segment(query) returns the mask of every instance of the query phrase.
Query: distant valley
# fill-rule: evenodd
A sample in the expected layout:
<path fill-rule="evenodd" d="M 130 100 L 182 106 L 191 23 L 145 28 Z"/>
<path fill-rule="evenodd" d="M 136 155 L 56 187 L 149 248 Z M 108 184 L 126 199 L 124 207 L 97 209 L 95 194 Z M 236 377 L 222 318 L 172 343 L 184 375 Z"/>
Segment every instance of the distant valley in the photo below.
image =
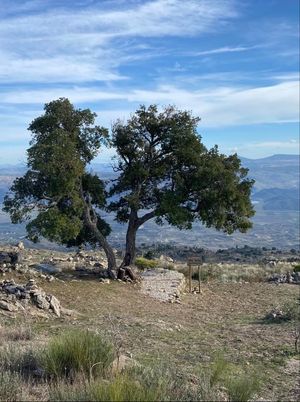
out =
<path fill-rule="evenodd" d="M 139 230 L 139 242 L 148 244 L 154 241 L 180 245 L 194 245 L 213 249 L 247 245 L 255 247 L 260 246 L 286 248 L 299 247 L 299 155 L 274 155 L 267 158 L 253 160 L 241 157 L 243 166 L 249 168 L 249 177 L 255 179 L 255 184 L 252 196 L 252 200 L 257 212 L 253 219 L 254 227 L 246 234 L 235 233 L 230 236 L 212 229 L 206 229 L 200 224 L 195 224 L 192 231 L 181 231 L 169 226 L 157 227 L 154 222 L 149 222 Z M 23 225 L 12 225 L 4 213 L 0 211 L 0 243 L 12 242 L 16 239 L 25 237 L 25 230 Z M 26 170 L 25 166 L 0 166 L 0 205 L 4 196 L 15 177 L 23 175 Z M 117 224 L 110 215 L 104 214 L 114 229 L 110 239 L 116 247 L 122 248 L 125 235 L 125 226 Z M 115 176 L 110 164 L 92 164 L 90 169 L 106 180 Z"/>

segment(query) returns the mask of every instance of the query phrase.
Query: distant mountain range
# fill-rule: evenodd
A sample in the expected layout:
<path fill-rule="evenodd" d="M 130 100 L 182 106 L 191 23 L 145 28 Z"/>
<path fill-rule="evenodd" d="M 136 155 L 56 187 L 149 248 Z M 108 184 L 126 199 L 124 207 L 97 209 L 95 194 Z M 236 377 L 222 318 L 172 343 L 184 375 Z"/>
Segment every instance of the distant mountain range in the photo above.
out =
<path fill-rule="evenodd" d="M 299 248 L 299 155 L 275 155 L 270 157 L 256 160 L 241 157 L 243 166 L 249 168 L 249 176 L 256 180 L 252 195 L 252 199 L 256 212 L 253 218 L 253 228 L 246 234 L 241 234 L 237 232 L 230 236 L 211 229 L 206 229 L 199 223 L 195 224 L 192 231 L 180 231 L 168 225 L 158 228 L 154 222 L 150 221 L 139 230 L 139 243 L 151 244 L 155 241 L 189 246 L 194 245 L 212 249 L 225 248 L 247 245 L 254 247 L 277 247 L 281 249 Z M 25 173 L 26 167 L 22 165 L 13 166 L 7 165 L 0 165 L 0 243 L 12 243 L 25 237 L 26 233 L 24 225 L 12 225 L 8 216 L 1 211 L 1 205 L 4 196 L 15 178 Z M 126 226 L 115 223 L 112 215 L 104 216 L 113 228 L 110 240 L 115 247 L 123 247 Z M 106 180 L 117 177 L 110 163 L 97 163 L 90 166 L 91 170 Z M 58 247 L 44 241 L 44 245 L 51 247 Z"/>
<path fill-rule="evenodd" d="M 273 188 L 268 189 L 264 189 L 254 193 L 252 198 L 255 200 L 263 203 L 262 207 L 264 210 L 275 211 L 294 211 L 299 210 L 299 189 L 289 189 Z"/>
<path fill-rule="evenodd" d="M 269 157 L 260 159 L 251 159 L 240 157 L 243 166 L 249 168 L 249 177 L 255 179 L 255 184 L 252 199 L 261 204 L 263 210 L 278 211 L 294 211 L 299 210 L 299 155 L 274 155 Z M 0 204 L 4 196 L 15 177 L 23 175 L 26 170 L 25 165 L 0 165 Z M 90 166 L 91 170 L 98 174 L 105 179 L 117 176 L 110 163 L 95 163 Z"/>
<path fill-rule="evenodd" d="M 240 157 L 243 165 L 249 169 L 249 176 L 255 179 L 255 190 L 280 188 L 282 189 L 299 188 L 299 163 L 300 165 L 299 155 L 274 155 L 269 157 L 260 159 L 251 159 Z"/>

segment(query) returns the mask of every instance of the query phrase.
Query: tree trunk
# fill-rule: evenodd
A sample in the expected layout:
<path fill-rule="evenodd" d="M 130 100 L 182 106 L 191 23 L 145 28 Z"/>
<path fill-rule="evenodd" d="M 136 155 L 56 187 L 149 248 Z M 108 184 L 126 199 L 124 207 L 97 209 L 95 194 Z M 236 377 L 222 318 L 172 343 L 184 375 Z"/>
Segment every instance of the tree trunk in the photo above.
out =
<path fill-rule="evenodd" d="M 106 255 L 108 263 L 108 273 L 111 279 L 115 279 L 116 277 L 116 272 L 117 268 L 116 263 L 116 259 L 112 248 L 108 242 L 105 237 L 99 230 L 97 227 L 97 220 L 92 218 L 91 214 L 93 214 L 93 211 L 91 211 L 91 207 L 85 201 L 85 211 L 84 213 L 85 223 L 89 229 L 94 235 L 97 240 L 102 247 Z M 95 218 L 95 213 L 94 216 Z"/>
<path fill-rule="evenodd" d="M 136 251 L 136 234 L 139 227 L 147 221 L 155 217 L 155 211 L 148 212 L 143 216 L 139 218 L 136 210 L 131 210 L 126 237 L 126 249 L 124 258 L 121 267 L 125 267 L 134 264 Z"/>
<path fill-rule="evenodd" d="M 134 263 L 136 251 L 136 233 L 139 227 L 136 220 L 134 219 L 130 219 L 129 222 L 126 237 L 126 249 L 124 258 L 121 266 L 125 267 L 130 265 Z"/>
<path fill-rule="evenodd" d="M 117 269 L 115 256 L 112 248 L 109 244 L 106 239 L 98 229 L 96 225 L 92 222 L 88 222 L 87 224 L 89 228 L 93 233 L 96 238 L 103 249 L 107 258 L 108 266 L 108 273 L 111 279 L 115 279 L 116 277 L 116 269 Z"/>

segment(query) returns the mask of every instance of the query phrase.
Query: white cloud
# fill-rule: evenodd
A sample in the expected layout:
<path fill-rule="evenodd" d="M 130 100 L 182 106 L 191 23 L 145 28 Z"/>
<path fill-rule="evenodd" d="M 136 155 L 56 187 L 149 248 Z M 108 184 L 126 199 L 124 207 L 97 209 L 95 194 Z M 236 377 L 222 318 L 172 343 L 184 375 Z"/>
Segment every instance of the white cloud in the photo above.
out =
<path fill-rule="evenodd" d="M 2 102 L 8 104 L 42 104 L 60 97 L 68 97 L 72 102 L 79 103 L 110 101 L 122 101 L 123 109 L 134 111 L 136 105 L 143 103 L 157 103 L 161 105 L 174 104 L 180 108 L 191 110 L 202 119 L 201 126 L 216 127 L 235 125 L 267 123 L 299 122 L 299 81 L 286 81 L 275 85 L 249 88 L 241 88 L 233 86 L 190 90 L 165 85 L 153 90 L 136 89 L 119 91 L 111 89 L 101 90 L 96 87 L 59 87 L 50 89 L 14 91 L 7 91 L 2 94 Z"/>
<path fill-rule="evenodd" d="M 218 127 L 223 126 L 248 124 L 269 123 L 296 122 L 299 121 L 299 85 L 298 81 L 290 81 L 264 87 L 244 88 L 228 87 L 190 91 L 169 86 L 162 86 L 155 91 L 136 90 L 129 94 L 128 99 L 137 102 L 142 101 L 150 103 L 170 104 L 175 104 L 181 108 L 189 109 L 202 118 L 202 126 Z"/>
<path fill-rule="evenodd" d="M 152 56 L 154 52 L 146 47 L 142 48 L 132 45 L 126 45 L 127 38 L 139 38 L 198 35 L 213 30 L 223 22 L 235 16 L 231 0 L 191 0 L 183 2 L 179 0 L 156 0 L 152 1 L 111 2 L 111 8 L 107 8 L 108 2 L 86 2 L 81 8 L 78 0 L 68 10 L 63 2 L 53 2 L 53 7 L 48 10 L 49 2 L 45 1 L 45 12 L 41 1 L 25 2 L 20 9 L 15 4 L 15 9 L 10 3 L 10 13 L 0 20 L 0 58 L 6 62 L 0 64 L 0 82 L 81 82 L 99 80 L 109 81 L 122 78 L 116 69 L 120 64 L 130 60 Z M 26 10 L 25 15 L 19 12 Z"/>
<path fill-rule="evenodd" d="M 65 97 L 70 99 L 72 103 L 98 102 L 102 101 L 126 99 L 126 94 L 105 90 L 107 91 L 99 90 L 95 87 L 75 87 L 77 86 L 69 88 L 61 87 L 46 89 L 28 90 L 8 91 L 2 93 L 2 103 L 21 104 L 43 104 L 62 97 Z"/>
<path fill-rule="evenodd" d="M 246 144 L 241 148 L 237 148 L 240 149 L 245 149 L 256 148 L 254 149 L 261 148 L 266 148 L 287 149 L 299 149 L 299 140 L 295 139 L 289 139 L 291 140 L 283 141 L 271 141 L 255 142 Z"/>
<path fill-rule="evenodd" d="M 214 48 L 216 49 L 211 49 L 204 51 L 194 52 L 189 54 L 189 55 L 196 56 L 213 55 L 216 54 L 231 53 L 242 52 L 255 49 L 259 47 L 257 46 L 239 46 L 235 47 L 225 46 L 226 47 Z"/>

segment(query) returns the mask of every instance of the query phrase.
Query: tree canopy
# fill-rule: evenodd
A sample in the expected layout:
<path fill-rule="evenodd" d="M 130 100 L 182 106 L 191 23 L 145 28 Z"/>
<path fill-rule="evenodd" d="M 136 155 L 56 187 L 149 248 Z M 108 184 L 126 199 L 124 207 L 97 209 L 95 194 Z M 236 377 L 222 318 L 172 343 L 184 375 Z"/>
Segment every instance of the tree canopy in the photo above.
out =
<path fill-rule="evenodd" d="M 32 133 L 27 162 L 28 170 L 24 176 L 16 179 L 4 201 L 4 210 L 10 214 L 13 223 L 29 221 L 26 227 L 30 240 L 37 241 L 42 236 L 52 241 L 69 246 L 78 245 L 86 243 L 100 243 L 106 252 L 110 254 L 110 268 L 115 268 L 114 258 L 105 238 L 110 232 L 110 227 L 100 216 L 99 211 L 105 207 L 106 203 L 105 185 L 99 177 L 88 172 L 87 165 L 97 154 L 102 144 L 107 143 L 108 137 L 108 130 L 102 127 L 94 125 L 96 114 L 87 109 L 83 110 L 76 110 L 68 99 L 62 98 L 45 105 L 43 115 L 37 118 L 30 124 L 29 129 Z"/>
<path fill-rule="evenodd" d="M 249 195 L 254 181 L 247 179 L 247 170 L 243 168 L 237 155 L 226 156 L 218 152 L 217 146 L 209 150 L 201 143 L 201 138 L 197 133 L 197 126 L 199 119 L 187 111 L 181 111 L 172 106 L 167 107 L 159 113 L 157 106 L 152 105 L 147 108 L 142 105 L 126 123 L 117 120 L 112 129 L 112 143 L 118 154 L 116 168 L 119 173 L 119 177 L 109 194 L 119 196 L 118 200 L 110 204 L 110 210 L 115 212 L 118 221 L 128 223 L 126 256 L 124 262 L 125 266 L 133 262 L 135 253 L 135 238 L 137 229 L 149 219 L 154 218 L 158 224 L 168 223 L 182 229 L 191 229 L 193 223 L 197 220 L 208 226 L 230 233 L 236 230 L 243 232 L 251 227 L 250 217 L 254 214 Z"/>
<path fill-rule="evenodd" d="M 85 243 L 101 245 L 106 253 L 110 273 L 117 268 L 113 251 L 106 238 L 111 228 L 101 217 L 101 210 L 105 209 L 115 214 L 117 221 L 127 223 L 126 252 L 121 268 L 126 267 L 134 262 L 137 229 L 153 217 L 158 225 L 167 223 L 181 229 L 191 229 L 194 222 L 199 221 L 208 226 L 231 233 L 237 230 L 245 233 L 251 226 L 250 218 L 255 214 L 250 199 L 253 182 L 247 178 L 247 173 L 236 154 L 228 156 L 221 154 L 217 147 L 207 150 L 197 132 L 198 118 L 188 111 L 181 111 L 170 105 L 159 112 L 157 105 L 141 106 L 127 122 L 115 121 L 110 136 L 107 129 L 94 124 L 96 115 L 89 110 L 75 109 L 68 99 L 61 98 L 45 105 L 44 114 L 34 120 L 29 127 L 32 137 L 28 151 L 28 170 L 24 176 L 15 180 L 4 202 L 4 210 L 9 213 L 14 224 L 28 219 L 27 229 L 29 238 L 35 241 L 41 236 L 68 246 L 80 245 Z M 107 193 L 105 184 L 99 177 L 88 172 L 87 166 L 98 153 L 103 144 L 112 145 L 116 151 L 116 162 L 114 167 L 118 174 Z"/>

